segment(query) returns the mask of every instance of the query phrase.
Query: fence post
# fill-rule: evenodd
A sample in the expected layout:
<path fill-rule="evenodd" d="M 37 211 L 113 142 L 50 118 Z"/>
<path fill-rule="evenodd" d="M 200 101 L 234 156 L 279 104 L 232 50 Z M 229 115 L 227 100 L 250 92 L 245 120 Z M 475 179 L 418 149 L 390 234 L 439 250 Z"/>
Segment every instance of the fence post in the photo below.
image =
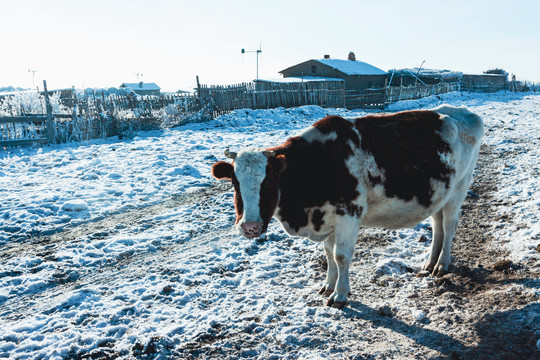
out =
<path fill-rule="evenodd" d="M 54 129 L 53 124 L 52 107 L 50 103 L 47 87 L 46 80 L 43 80 L 44 89 L 44 93 L 46 105 L 47 121 L 47 134 L 48 142 L 50 143 L 54 143 Z"/>

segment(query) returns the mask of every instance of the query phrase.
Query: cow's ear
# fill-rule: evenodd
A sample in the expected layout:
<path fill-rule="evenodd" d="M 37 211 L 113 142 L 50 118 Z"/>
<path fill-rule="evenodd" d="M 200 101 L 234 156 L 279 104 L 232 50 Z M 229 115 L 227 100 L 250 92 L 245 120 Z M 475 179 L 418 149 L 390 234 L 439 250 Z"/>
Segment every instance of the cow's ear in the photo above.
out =
<path fill-rule="evenodd" d="M 234 170 L 232 164 L 229 163 L 224 161 L 219 161 L 212 166 L 211 171 L 212 174 L 215 178 L 220 179 L 231 180 L 232 176 Z"/>
<path fill-rule="evenodd" d="M 272 164 L 272 166 L 274 170 L 277 174 L 281 174 L 286 168 L 286 159 L 284 155 L 278 155 L 278 156 L 271 158 Z"/>

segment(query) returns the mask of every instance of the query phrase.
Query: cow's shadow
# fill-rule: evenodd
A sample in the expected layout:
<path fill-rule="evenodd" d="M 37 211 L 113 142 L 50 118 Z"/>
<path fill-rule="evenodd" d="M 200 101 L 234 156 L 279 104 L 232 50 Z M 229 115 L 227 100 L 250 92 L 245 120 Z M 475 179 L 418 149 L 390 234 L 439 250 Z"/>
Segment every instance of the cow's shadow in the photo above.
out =
<path fill-rule="evenodd" d="M 357 301 L 350 301 L 349 306 L 342 311 L 345 317 L 353 319 L 362 319 L 380 328 L 386 328 L 409 338 L 418 344 L 436 351 L 442 354 L 438 359 L 539 359 L 540 352 L 536 345 L 537 338 L 540 333 L 540 303 L 531 303 L 522 308 L 492 313 L 484 316 L 470 328 L 480 337 L 476 346 L 468 346 L 449 335 L 424 327 L 422 323 L 411 324 L 393 317 L 381 316 L 378 311 Z"/>

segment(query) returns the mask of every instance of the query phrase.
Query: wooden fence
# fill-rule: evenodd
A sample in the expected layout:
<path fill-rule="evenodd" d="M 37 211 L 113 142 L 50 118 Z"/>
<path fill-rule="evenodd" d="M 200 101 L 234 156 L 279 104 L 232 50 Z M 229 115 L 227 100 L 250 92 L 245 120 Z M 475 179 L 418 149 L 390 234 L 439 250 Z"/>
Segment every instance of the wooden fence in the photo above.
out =
<path fill-rule="evenodd" d="M 197 95 L 202 103 L 211 103 L 214 116 L 218 116 L 224 113 L 243 108 L 258 109 L 263 109 L 283 107 L 287 108 L 308 105 L 316 105 L 324 107 L 344 107 L 344 82 L 340 81 L 325 81 L 321 82 L 287 83 L 247 83 L 225 86 L 214 86 L 200 85 L 198 89 Z"/>
<path fill-rule="evenodd" d="M 198 96 L 202 103 L 210 103 L 215 117 L 234 110 L 243 108 L 260 109 L 283 107 L 287 108 L 308 105 L 317 105 L 323 107 L 338 107 L 351 109 L 360 108 L 384 108 L 387 104 L 402 100 L 415 99 L 460 90 L 459 83 L 444 83 L 432 85 L 420 85 L 408 87 L 391 87 L 380 89 L 367 89 L 363 91 L 345 90 L 344 82 L 329 82 L 283 83 L 266 83 L 260 84 L 248 83 L 226 86 L 215 86 L 199 85 Z"/>
<path fill-rule="evenodd" d="M 184 94 L 174 94 L 158 96 L 143 96 L 97 93 L 77 95 L 75 91 L 60 98 L 63 113 L 53 113 L 44 81 L 45 114 L 28 114 L 15 111 L 14 116 L 0 118 L 0 146 L 25 145 L 35 143 L 51 143 L 86 140 L 117 135 L 121 137 L 140 130 L 151 130 L 184 124 L 189 122 L 204 121 L 241 108 L 260 109 L 284 107 L 288 108 L 309 105 L 339 108 L 382 108 L 395 101 L 415 99 L 460 90 L 460 83 L 449 83 L 403 87 L 390 87 L 382 89 L 370 89 L 363 91 L 346 91 L 342 81 L 324 81 L 320 82 L 288 83 L 245 83 L 227 86 L 215 86 L 199 85 L 196 95 Z"/>
<path fill-rule="evenodd" d="M 16 146 L 38 144 L 46 144 L 53 141 L 48 137 L 52 130 L 52 121 L 48 121 L 48 116 L 17 116 L 15 117 L 0 117 L 0 147 L 5 146 Z"/>
<path fill-rule="evenodd" d="M 391 87 L 387 88 L 387 95 L 386 99 L 387 103 L 393 103 L 398 101 L 407 100 L 412 100 L 445 93 L 456 91 L 460 91 L 460 83 L 438 83 L 440 84 L 428 85 L 419 85 L 407 87 Z"/>
<path fill-rule="evenodd" d="M 384 89 L 367 89 L 363 91 L 359 91 L 349 90 L 345 92 L 345 101 L 344 101 L 346 109 L 369 108 L 384 108 L 387 103 L 387 90 L 383 88 Z"/>
<path fill-rule="evenodd" d="M 44 81 L 46 115 L 40 115 L 12 116 L 10 117 L 0 117 L 0 146 L 4 147 L 9 146 L 20 146 L 38 144 L 55 143 L 54 133 L 52 107 L 48 95 L 46 81 Z"/>

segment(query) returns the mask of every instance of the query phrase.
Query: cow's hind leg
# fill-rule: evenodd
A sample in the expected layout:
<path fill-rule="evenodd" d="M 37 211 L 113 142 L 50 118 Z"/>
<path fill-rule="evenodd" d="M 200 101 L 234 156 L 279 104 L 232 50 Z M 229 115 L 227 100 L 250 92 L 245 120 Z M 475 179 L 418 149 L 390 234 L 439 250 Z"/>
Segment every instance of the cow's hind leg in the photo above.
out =
<path fill-rule="evenodd" d="M 353 216 L 336 216 L 335 236 L 334 255 L 334 259 L 336 263 L 338 271 L 338 277 L 334 292 L 328 297 L 327 306 L 331 306 L 335 308 L 342 309 L 347 303 L 347 298 L 350 291 L 349 274 L 349 268 L 353 255 L 359 231 L 359 223 L 357 218 Z"/>
<path fill-rule="evenodd" d="M 444 239 L 443 224 L 443 211 L 441 210 L 432 216 L 432 230 L 433 232 L 431 248 L 426 262 L 421 269 L 424 271 L 432 272 L 440 256 L 441 251 L 443 246 Z"/>
<path fill-rule="evenodd" d="M 462 180 L 452 196 L 442 208 L 442 218 L 443 238 L 442 247 L 437 261 L 432 271 L 432 276 L 443 276 L 448 270 L 451 259 L 451 245 L 457 229 L 461 207 L 466 196 L 468 187 L 470 183 L 470 176 Z"/>
<path fill-rule="evenodd" d="M 322 294 L 328 297 L 334 292 L 336 281 L 337 281 L 338 273 L 337 265 L 334 259 L 334 247 L 335 245 L 334 234 L 331 234 L 324 242 L 324 248 L 327 260 L 327 274 L 325 283 L 321 289 L 320 288 L 319 294 Z"/>

